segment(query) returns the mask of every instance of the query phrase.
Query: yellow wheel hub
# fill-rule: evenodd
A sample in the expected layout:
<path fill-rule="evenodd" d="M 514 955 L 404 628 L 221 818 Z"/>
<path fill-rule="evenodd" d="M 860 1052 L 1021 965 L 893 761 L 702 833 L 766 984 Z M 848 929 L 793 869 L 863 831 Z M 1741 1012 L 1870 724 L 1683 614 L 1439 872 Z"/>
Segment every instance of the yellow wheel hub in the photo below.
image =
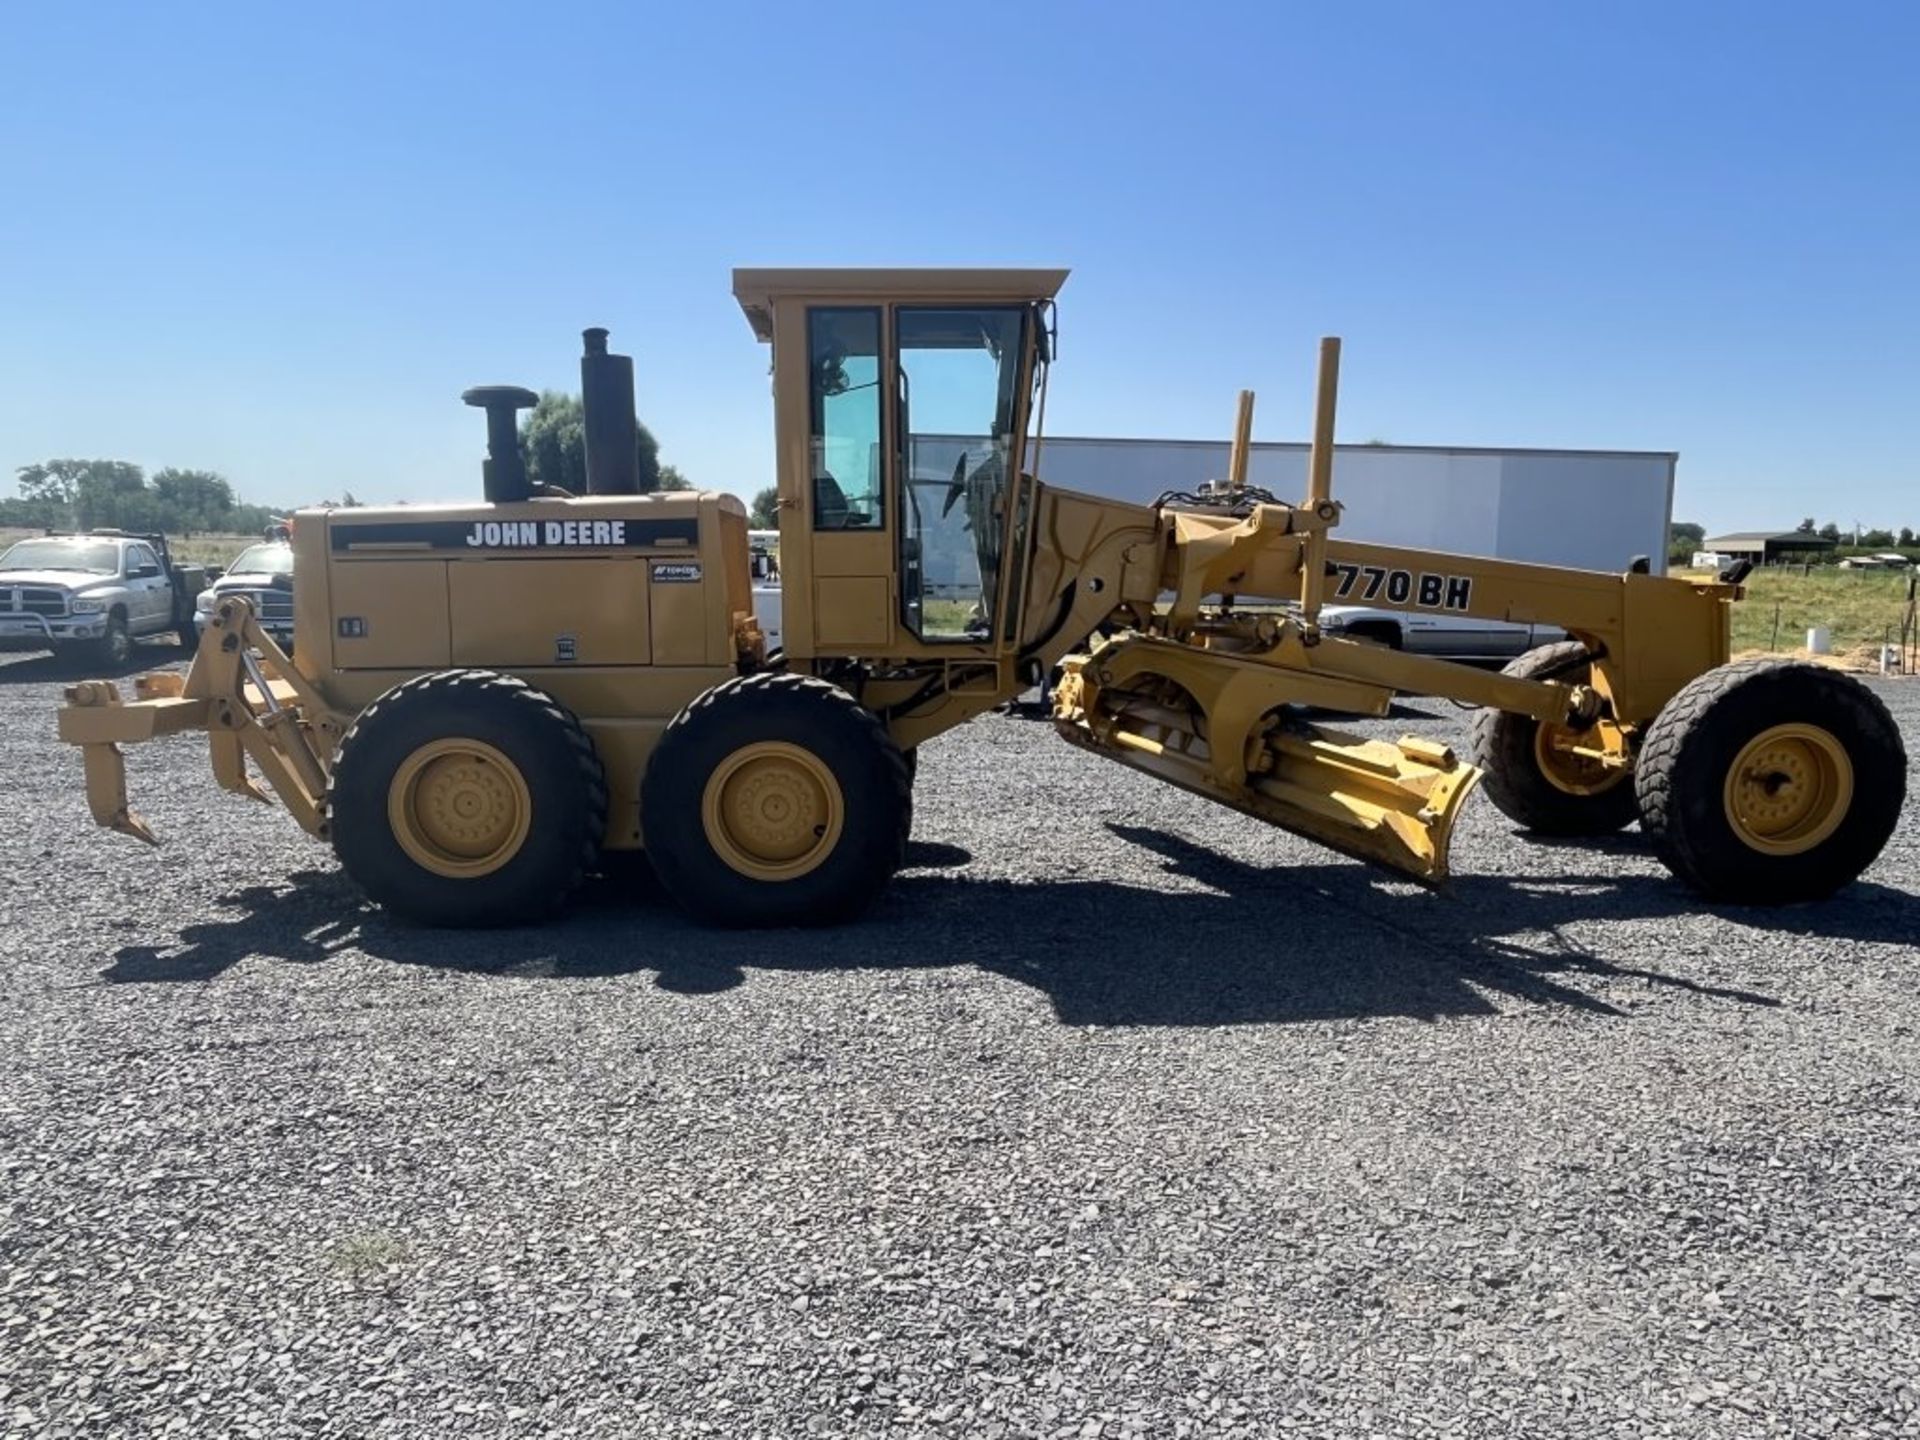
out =
<path fill-rule="evenodd" d="M 734 870 L 757 879 L 780 881 L 795 879 L 812 871 L 831 854 L 842 833 L 845 809 L 841 789 L 831 770 L 812 752 L 788 742 L 758 742 L 734 751 L 713 771 L 703 793 L 702 818 L 706 836 L 716 852 Z"/>
<path fill-rule="evenodd" d="M 1566 728 L 1542 722 L 1535 728 L 1534 753 L 1539 772 L 1556 789 L 1573 796 L 1591 796 L 1606 792 L 1623 783 L 1631 772 L 1624 767 L 1608 765 L 1597 758 L 1576 753 L 1572 746 L 1591 742 L 1591 737 L 1580 737 Z"/>
<path fill-rule="evenodd" d="M 1726 777 L 1723 797 L 1727 818 L 1738 836 L 1753 849 L 1769 855 L 1796 855 L 1812 849 L 1833 834 L 1850 808 L 1854 785 L 1853 767 L 1844 747 L 1834 735 L 1818 726 L 1798 723 L 1774 726 L 1753 737 L 1738 754 Z"/>
<path fill-rule="evenodd" d="M 389 787 L 388 810 L 391 829 L 407 856 L 427 870 L 452 878 L 477 878 L 501 869 L 520 851 L 529 831 L 532 814 L 531 794 L 517 766 L 502 752 L 488 744 L 461 736 L 431 742 L 414 751 L 398 768 Z"/>

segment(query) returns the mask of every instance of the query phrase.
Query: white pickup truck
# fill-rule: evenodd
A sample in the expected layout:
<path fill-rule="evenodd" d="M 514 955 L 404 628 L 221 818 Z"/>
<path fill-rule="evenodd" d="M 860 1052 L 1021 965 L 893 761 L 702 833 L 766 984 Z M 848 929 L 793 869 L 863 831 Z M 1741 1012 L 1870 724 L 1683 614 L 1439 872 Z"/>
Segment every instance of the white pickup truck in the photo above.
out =
<path fill-rule="evenodd" d="M 1552 625 L 1515 623 L 1447 614 L 1435 614 L 1364 606 L 1333 604 L 1323 606 L 1318 619 L 1324 632 L 1374 640 L 1405 652 L 1458 660 L 1509 660 L 1539 646 L 1567 639 L 1566 632 Z"/>
<path fill-rule="evenodd" d="M 294 643 L 293 610 L 293 550 L 288 540 L 270 532 L 268 539 L 245 548 L 216 580 L 194 598 L 193 626 L 196 634 L 205 629 L 220 601 L 231 595 L 240 595 L 251 601 L 259 626 L 290 654 Z"/>
<path fill-rule="evenodd" d="M 193 598 L 205 583 L 204 567 L 174 565 L 164 537 L 95 530 L 85 534 L 52 534 L 20 540 L 0 556 L 0 642 L 11 648 L 47 648 L 59 655 L 80 654 L 111 668 L 127 664 L 136 639 L 165 635 L 189 646 L 194 642 Z"/>

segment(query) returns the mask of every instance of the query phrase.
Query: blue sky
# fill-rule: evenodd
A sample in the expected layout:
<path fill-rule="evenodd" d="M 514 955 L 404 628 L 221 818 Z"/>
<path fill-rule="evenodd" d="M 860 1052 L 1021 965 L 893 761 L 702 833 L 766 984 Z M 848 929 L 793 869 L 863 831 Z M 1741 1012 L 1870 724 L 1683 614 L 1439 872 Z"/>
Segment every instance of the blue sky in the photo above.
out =
<path fill-rule="evenodd" d="M 0 47 L 0 468 L 64 454 L 219 468 L 250 498 L 289 505 L 350 490 L 365 500 L 461 497 L 477 490 L 483 425 L 457 394 L 479 381 L 575 388 L 579 329 L 598 322 L 637 360 L 641 415 L 695 483 L 749 493 L 771 479 L 766 365 L 728 291 L 734 264 L 1059 264 L 1071 266 L 1048 421 L 1052 433 L 1225 436 L 1238 387 L 1259 389 L 1261 438 L 1305 435 L 1315 337 L 1344 335 L 1342 439 L 1680 450 L 1678 514 L 1718 529 L 1790 525 L 1802 515 L 1920 528 L 1920 8 L 1898 5 L 906 5 L 465 4 L 10 7 Z"/>

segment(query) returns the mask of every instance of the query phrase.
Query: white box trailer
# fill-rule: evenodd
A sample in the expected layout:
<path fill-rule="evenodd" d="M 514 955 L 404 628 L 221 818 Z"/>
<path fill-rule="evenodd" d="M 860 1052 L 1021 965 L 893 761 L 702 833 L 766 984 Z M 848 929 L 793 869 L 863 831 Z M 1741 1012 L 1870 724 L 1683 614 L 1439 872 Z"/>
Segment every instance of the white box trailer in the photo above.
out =
<path fill-rule="evenodd" d="M 1655 574 L 1665 571 L 1677 455 L 1670 452 L 1539 450 L 1343 444 L 1335 447 L 1333 493 L 1344 509 L 1336 535 L 1341 539 L 1608 571 L 1624 571 L 1635 556 L 1646 556 Z M 1226 442 L 1048 437 L 1038 454 L 1038 479 L 1061 488 L 1147 504 L 1167 490 L 1190 490 L 1227 474 L 1229 446 Z M 1307 444 L 1255 443 L 1249 461 L 1248 481 L 1292 502 L 1307 494 Z"/>

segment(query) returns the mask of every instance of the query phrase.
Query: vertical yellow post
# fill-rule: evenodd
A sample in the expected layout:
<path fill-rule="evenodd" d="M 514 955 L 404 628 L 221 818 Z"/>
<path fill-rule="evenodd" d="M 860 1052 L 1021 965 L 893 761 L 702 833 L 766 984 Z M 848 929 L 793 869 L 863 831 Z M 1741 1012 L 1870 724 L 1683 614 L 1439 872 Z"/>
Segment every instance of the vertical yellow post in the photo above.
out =
<path fill-rule="evenodd" d="M 1251 390 L 1241 390 L 1239 394 L 1234 437 L 1230 454 L 1228 481 L 1230 491 L 1236 494 L 1244 489 L 1250 453 L 1251 433 L 1255 395 Z"/>
<path fill-rule="evenodd" d="M 1306 507 L 1322 516 L 1331 504 L 1331 478 L 1341 341 L 1338 337 L 1323 337 L 1320 343 L 1314 427 L 1309 463 L 1309 480 Z M 1317 527 L 1310 531 L 1302 548 L 1301 593 L 1302 622 L 1310 640 L 1317 639 L 1317 614 L 1321 603 L 1325 577 L 1326 559 L 1325 530 Z"/>

